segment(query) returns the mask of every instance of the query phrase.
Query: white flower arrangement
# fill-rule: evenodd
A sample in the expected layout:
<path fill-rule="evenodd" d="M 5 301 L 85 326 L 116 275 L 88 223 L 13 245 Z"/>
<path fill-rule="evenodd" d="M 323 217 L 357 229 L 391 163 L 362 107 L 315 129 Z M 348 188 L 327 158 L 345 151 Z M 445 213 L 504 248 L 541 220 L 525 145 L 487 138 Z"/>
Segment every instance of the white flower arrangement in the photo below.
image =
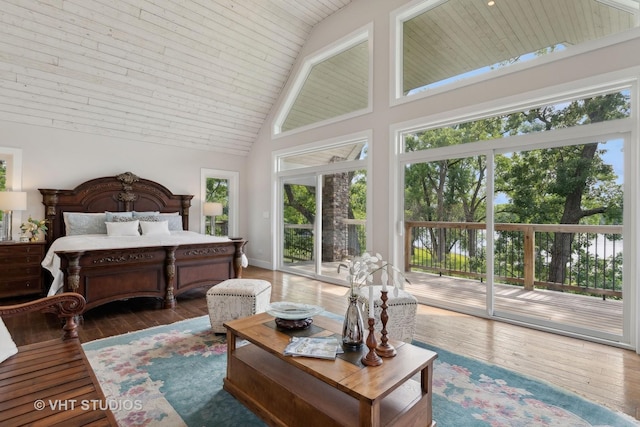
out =
<path fill-rule="evenodd" d="M 393 287 L 394 296 L 398 295 L 398 289 L 404 289 L 404 282 L 410 283 L 401 271 L 388 261 L 384 261 L 379 253 L 374 256 L 365 252 L 362 256 L 354 258 L 348 265 L 341 263 L 338 266 L 338 274 L 342 268 L 347 268 L 349 273 L 346 278 L 350 286 L 348 293 L 349 296 L 357 296 L 356 290 L 363 286 L 373 286 L 374 275 L 380 271 L 380 281 L 382 285 L 382 290 L 387 292 L 387 287 Z"/>

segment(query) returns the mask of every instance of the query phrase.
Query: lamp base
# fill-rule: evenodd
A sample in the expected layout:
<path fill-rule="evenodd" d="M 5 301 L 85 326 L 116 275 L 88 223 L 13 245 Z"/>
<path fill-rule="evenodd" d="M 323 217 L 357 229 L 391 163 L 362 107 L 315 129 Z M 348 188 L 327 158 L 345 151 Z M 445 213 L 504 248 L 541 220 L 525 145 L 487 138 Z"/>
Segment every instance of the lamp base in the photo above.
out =
<path fill-rule="evenodd" d="M 2 225 L 2 236 L 0 236 L 0 241 L 12 241 L 12 211 L 4 211 Z"/>

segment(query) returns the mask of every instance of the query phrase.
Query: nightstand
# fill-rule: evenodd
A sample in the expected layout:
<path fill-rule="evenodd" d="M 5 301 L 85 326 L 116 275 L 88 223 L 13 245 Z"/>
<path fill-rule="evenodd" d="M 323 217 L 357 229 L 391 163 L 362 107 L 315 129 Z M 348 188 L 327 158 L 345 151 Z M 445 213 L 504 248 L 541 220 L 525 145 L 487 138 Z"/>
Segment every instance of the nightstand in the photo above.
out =
<path fill-rule="evenodd" d="M 46 243 L 44 241 L 32 242 L 15 242 L 0 242 L 0 298 L 4 298 L 35 294 L 43 295 L 43 277 L 41 263 L 45 255 L 45 247 Z"/>

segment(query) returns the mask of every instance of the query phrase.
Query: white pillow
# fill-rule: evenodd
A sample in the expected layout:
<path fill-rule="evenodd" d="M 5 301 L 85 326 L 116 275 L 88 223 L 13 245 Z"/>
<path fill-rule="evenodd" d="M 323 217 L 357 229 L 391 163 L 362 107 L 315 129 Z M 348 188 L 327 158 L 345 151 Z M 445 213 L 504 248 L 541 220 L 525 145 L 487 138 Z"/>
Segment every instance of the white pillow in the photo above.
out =
<path fill-rule="evenodd" d="M 1 318 L 0 319 L 0 363 L 12 356 L 16 354 L 18 350 L 9 332 Z"/>
<path fill-rule="evenodd" d="M 107 233 L 109 237 L 120 236 L 139 236 L 140 234 L 138 229 L 139 225 L 138 219 L 133 221 L 125 222 L 106 222 Z"/>
<path fill-rule="evenodd" d="M 152 236 L 161 235 L 171 235 L 168 226 L 168 221 L 140 221 L 140 226 L 142 231 L 142 235 Z"/>

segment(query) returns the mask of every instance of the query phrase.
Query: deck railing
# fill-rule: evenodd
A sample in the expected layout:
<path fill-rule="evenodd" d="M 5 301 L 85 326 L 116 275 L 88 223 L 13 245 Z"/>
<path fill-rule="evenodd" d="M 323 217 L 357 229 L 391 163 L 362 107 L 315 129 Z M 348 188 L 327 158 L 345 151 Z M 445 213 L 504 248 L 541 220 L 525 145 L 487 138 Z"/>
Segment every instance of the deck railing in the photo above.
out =
<path fill-rule="evenodd" d="M 284 235 L 283 258 L 284 262 L 289 263 L 293 262 L 310 261 L 313 259 L 313 252 L 314 248 L 313 241 L 313 224 L 284 224 Z"/>
<path fill-rule="evenodd" d="M 495 224 L 494 241 L 494 279 L 499 282 L 521 285 L 530 290 L 535 287 L 622 298 L 622 226 L 560 225 L 526 224 Z M 405 271 L 423 271 L 452 276 L 475 278 L 481 280 L 486 280 L 486 223 L 405 221 Z M 559 244 L 555 236 L 565 236 L 565 255 L 560 263 L 552 255 Z M 549 280 L 558 277 L 562 280 Z"/>
<path fill-rule="evenodd" d="M 311 261 L 313 258 L 314 247 L 313 246 L 313 239 L 314 233 L 312 224 L 284 224 L 284 244 L 283 257 L 285 262 L 292 262 Z M 344 244 L 340 251 L 343 257 L 360 255 L 366 246 L 365 220 L 346 219 L 343 222 L 345 226 L 346 234 L 344 240 Z"/>

